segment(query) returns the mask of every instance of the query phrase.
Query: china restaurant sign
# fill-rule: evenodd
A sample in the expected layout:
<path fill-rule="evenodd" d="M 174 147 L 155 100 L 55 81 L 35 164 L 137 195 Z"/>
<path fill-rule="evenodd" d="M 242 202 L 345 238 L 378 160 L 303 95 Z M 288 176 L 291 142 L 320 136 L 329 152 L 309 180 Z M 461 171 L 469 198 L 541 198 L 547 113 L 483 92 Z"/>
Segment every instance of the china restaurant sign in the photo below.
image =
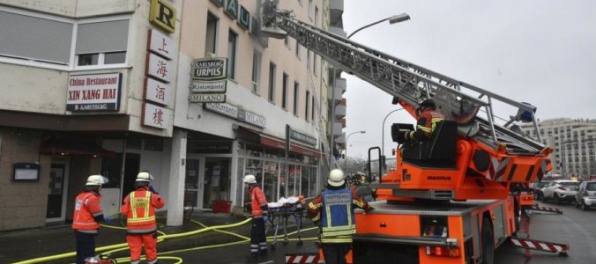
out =
<path fill-rule="evenodd" d="M 122 73 L 110 73 L 106 74 L 100 74 L 82 75 L 70 76 L 68 80 L 67 98 L 66 107 L 67 111 L 78 112 L 90 112 L 113 111 L 119 111 L 119 105 L 122 78 Z"/>

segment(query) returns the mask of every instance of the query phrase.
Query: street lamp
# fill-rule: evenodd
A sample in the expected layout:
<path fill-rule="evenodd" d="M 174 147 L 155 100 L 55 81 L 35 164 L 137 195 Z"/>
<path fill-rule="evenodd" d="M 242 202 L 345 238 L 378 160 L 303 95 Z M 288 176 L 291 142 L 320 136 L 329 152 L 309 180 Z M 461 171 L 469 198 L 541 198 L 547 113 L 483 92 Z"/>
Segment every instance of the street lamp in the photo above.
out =
<path fill-rule="evenodd" d="M 345 151 L 344 166 L 344 172 L 345 172 L 347 165 L 348 151 L 348 147 L 349 147 L 348 143 L 350 136 L 354 135 L 355 134 L 359 134 L 357 133 L 363 134 L 367 132 L 365 131 L 355 131 L 357 132 L 350 133 L 346 138 L 346 143 L 345 141 L 346 147 Z"/>
<path fill-rule="evenodd" d="M 391 16 L 380 20 L 369 24 L 362 27 L 356 30 L 347 37 L 348 39 L 356 33 L 364 29 L 383 22 L 388 20 L 390 24 L 395 24 L 401 22 L 406 21 L 410 19 L 409 15 L 405 13 L 401 13 L 403 14 L 395 15 Z"/>
<path fill-rule="evenodd" d="M 334 64 L 333 73 L 333 87 L 334 91 L 331 96 L 332 98 L 331 118 L 332 124 L 330 130 L 331 139 L 330 140 L 330 156 L 329 154 L 330 159 L 329 163 L 332 168 L 334 157 L 335 142 L 334 135 L 334 127 L 333 123 L 335 122 L 335 101 L 336 99 L 335 94 L 336 84 L 337 68 Z M 350 34 L 348 35 L 347 39 L 349 39 L 355 34 L 360 31 L 364 29 L 383 22 L 385 21 L 389 21 L 390 25 L 409 20 L 410 16 L 406 12 L 398 15 L 394 15 L 380 20 L 366 25 L 359 28 Z M 346 150 L 347 148 L 347 139 L 346 141 Z"/>

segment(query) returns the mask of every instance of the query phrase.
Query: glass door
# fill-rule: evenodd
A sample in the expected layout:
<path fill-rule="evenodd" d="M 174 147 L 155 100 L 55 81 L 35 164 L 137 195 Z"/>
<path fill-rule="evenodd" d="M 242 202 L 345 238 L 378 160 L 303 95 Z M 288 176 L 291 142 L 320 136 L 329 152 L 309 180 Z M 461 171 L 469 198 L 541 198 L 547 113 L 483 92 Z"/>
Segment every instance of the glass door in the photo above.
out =
<path fill-rule="evenodd" d="M 201 186 L 199 186 L 199 170 L 200 160 L 196 159 L 188 159 L 187 161 L 186 168 L 185 181 L 184 206 L 185 210 L 197 207 L 198 203 L 198 194 Z"/>
<path fill-rule="evenodd" d="M 46 213 L 46 218 L 49 220 L 59 220 L 64 219 L 64 205 L 65 188 L 64 190 L 66 175 L 66 164 L 60 163 L 52 163 L 51 165 L 49 186 L 48 187 L 48 201 Z"/>
<path fill-rule="evenodd" d="M 215 200 L 230 200 L 230 183 L 231 179 L 230 168 L 230 158 L 206 158 L 205 165 L 205 172 L 203 180 L 204 186 L 202 205 L 203 209 L 212 208 Z"/>

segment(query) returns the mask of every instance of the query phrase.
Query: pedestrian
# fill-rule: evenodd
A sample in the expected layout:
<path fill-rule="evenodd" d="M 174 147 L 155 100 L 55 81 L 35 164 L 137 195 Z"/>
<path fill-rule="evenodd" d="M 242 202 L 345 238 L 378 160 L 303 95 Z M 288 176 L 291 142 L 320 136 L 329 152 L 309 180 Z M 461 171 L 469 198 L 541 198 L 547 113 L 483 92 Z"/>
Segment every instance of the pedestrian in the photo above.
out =
<path fill-rule="evenodd" d="M 109 180 L 101 175 L 92 175 L 87 178 L 83 191 L 75 198 L 75 202 L 72 227 L 75 233 L 76 249 L 76 264 L 84 264 L 86 258 L 93 257 L 95 256 L 95 236 L 97 236 L 99 232 L 100 222 L 108 222 L 112 220 L 108 217 L 103 215 L 103 213 L 100 201 L 101 197 L 100 192 L 103 184 L 107 184 Z"/>
<path fill-rule="evenodd" d="M 346 256 L 350 250 L 352 245 L 352 236 L 356 231 L 354 211 L 355 207 L 361 208 L 367 211 L 372 209 L 365 200 L 360 197 L 352 188 L 347 188 L 343 171 L 338 169 L 333 169 L 329 174 L 326 188 L 318 196 L 308 203 L 307 208 L 309 218 L 317 220 L 320 226 L 320 242 L 326 264 L 342 264 L 346 263 Z"/>
<path fill-rule="evenodd" d="M 258 185 L 254 175 L 246 175 L 243 179 L 244 184 L 248 188 L 251 201 L 250 206 L 252 219 L 250 247 L 250 255 L 246 256 L 250 259 L 255 259 L 260 256 L 267 255 L 267 244 L 265 232 L 265 225 L 268 221 L 268 206 L 266 198 L 262 190 Z"/>
<path fill-rule="evenodd" d="M 121 214 L 127 217 L 127 236 L 126 238 L 130 251 L 131 264 L 139 264 L 140 262 L 142 248 L 144 248 L 148 264 L 153 264 L 157 263 L 157 225 L 155 215 L 155 210 L 162 208 L 165 204 L 164 200 L 154 188 L 150 185 L 154 178 L 149 172 L 139 172 L 135 181 L 135 186 L 136 190 L 127 195 L 124 200 L 121 210 Z"/>

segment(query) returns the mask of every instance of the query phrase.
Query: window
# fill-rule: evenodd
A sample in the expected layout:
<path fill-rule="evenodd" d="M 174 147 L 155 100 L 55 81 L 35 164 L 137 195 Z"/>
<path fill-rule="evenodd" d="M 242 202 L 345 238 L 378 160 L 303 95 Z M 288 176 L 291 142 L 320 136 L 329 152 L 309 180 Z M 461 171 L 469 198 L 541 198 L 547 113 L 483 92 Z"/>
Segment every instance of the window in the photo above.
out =
<path fill-rule="evenodd" d="M 65 65 L 69 64 L 71 56 L 74 22 L 61 21 L 13 13 L 5 11 L 0 11 L 0 56 L 21 59 L 32 60 L 49 63 Z"/>
<path fill-rule="evenodd" d="M 311 108 L 311 120 L 313 120 L 314 122 L 315 118 L 315 99 L 313 95 L 312 99 Z"/>
<path fill-rule="evenodd" d="M 282 87 L 282 107 L 283 109 L 287 109 L 287 99 L 288 81 L 289 77 L 288 76 L 286 73 L 283 73 L 283 77 L 282 82 L 283 80 Z"/>
<path fill-rule="evenodd" d="M 256 50 L 254 50 L 253 55 L 253 61 L 252 78 L 252 82 L 253 88 L 252 86 L 252 91 L 257 94 L 259 93 L 259 84 L 260 80 L 261 64 L 261 60 L 262 56 L 260 52 Z"/>
<path fill-rule="evenodd" d="M 314 18 L 315 22 L 315 27 L 320 28 L 319 19 L 319 11 L 318 7 L 315 6 Z"/>
<path fill-rule="evenodd" d="M 268 98 L 269 102 L 275 103 L 274 100 L 275 96 L 274 91 L 275 93 L 275 78 L 276 66 L 274 63 L 270 63 L 269 70 L 269 85 Z"/>
<path fill-rule="evenodd" d="M 228 65 L 227 74 L 230 79 L 235 79 L 236 54 L 237 44 L 238 35 L 234 32 L 233 31 L 229 31 L 228 44 Z"/>
<path fill-rule="evenodd" d="M 78 26 L 75 53 L 77 56 L 76 66 L 95 66 L 119 64 L 124 64 L 126 61 L 126 55 L 128 40 L 128 36 L 129 20 L 114 20 L 89 23 L 80 23 Z M 104 36 L 110 36 L 109 38 Z"/>
<path fill-rule="evenodd" d="M 300 58 L 300 45 L 298 41 L 299 40 L 296 40 L 295 53 L 296 57 Z"/>
<path fill-rule="evenodd" d="M 313 9 L 314 11 L 313 4 L 313 0 L 309 0 L 308 10 L 308 14 L 310 19 L 313 20 Z"/>
<path fill-rule="evenodd" d="M 317 71 L 317 63 L 318 59 L 317 61 L 318 56 L 315 54 L 313 54 L 313 68 L 312 66 L 313 71 L 313 75 L 318 76 Z"/>
<path fill-rule="evenodd" d="M 309 110 L 310 106 L 309 108 L 310 98 L 310 92 L 308 91 L 306 91 L 305 102 L 305 120 L 308 121 L 309 119 Z"/>
<path fill-rule="evenodd" d="M 306 61 L 307 65 L 307 69 L 310 69 L 311 53 L 312 53 L 311 51 L 307 51 L 307 59 Z"/>
<path fill-rule="evenodd" d="M 216 45 L 217 33 L 218 19 L 217 17 L 210 13 L 208 13 L 207 20 L 206 34 L 205 41 L 206 41 L 205 46 L 205 55 L 210 54 L 210 53 L 215 54 L 216 52 Z"/>
<path fill-rule="evenodd" d="M 299 96 L 299 83 L 297 82 L 294 83 L 293 106 L 293 111 L 294 115 L 298 116 L 298 112 Z"/>

